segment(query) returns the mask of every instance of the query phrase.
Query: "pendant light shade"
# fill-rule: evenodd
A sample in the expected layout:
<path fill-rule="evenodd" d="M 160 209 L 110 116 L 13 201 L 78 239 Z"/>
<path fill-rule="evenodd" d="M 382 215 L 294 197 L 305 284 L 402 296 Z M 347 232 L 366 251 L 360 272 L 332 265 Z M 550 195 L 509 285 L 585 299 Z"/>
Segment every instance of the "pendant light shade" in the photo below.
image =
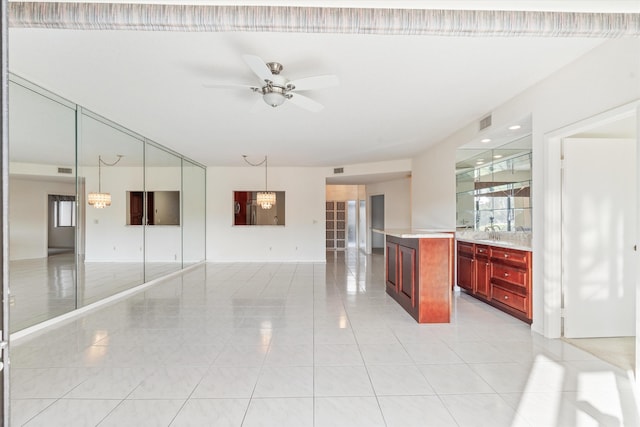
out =
<path fill-rule="evenodd" d="M 88 203 L 89 205 L 99 209 L 107 207 L 111 205 L 111 193 L 103 193 L 99 192 L 97 193 L 93 192 L 88 194 Z"/>
<path fill-rule="evenodd" d="M 263 210 L 264 209 L 271 209 L 272 206 L 275 205 L 276 201 L 276 196 L 275 192 L 258 192 L 257 195 L 257 204 L 261 206 Z"/>

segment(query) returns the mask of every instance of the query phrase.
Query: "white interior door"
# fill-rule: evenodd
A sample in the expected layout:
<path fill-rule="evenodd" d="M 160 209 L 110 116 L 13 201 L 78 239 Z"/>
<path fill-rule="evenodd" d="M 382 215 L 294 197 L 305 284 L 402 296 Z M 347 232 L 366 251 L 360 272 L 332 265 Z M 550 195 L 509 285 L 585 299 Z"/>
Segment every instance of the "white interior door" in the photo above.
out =
<path fill-rule="evenodd" d="M 636 221 L 636 149 L 634 140 L 620 139 L 585 139 L 572 138 L 563 140 L 562 232 L 563 290 L 565 312 L 564 337 L 592 337 L 635 336 L 635 276 L 634 253 Z"/>

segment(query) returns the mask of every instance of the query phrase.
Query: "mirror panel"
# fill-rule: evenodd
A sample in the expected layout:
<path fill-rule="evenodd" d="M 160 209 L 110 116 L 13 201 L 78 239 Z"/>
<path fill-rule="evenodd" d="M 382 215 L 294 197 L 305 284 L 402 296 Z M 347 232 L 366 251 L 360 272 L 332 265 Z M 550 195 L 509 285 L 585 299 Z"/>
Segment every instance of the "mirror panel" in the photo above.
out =
<path fill-rule="evenodd" d="M 145 211 L 145 217 L 147 222 L 153 218 L 153 225 L 145 225 L 145 281 L 149 281 L 182 268 L 182 235 L 180 226 L 173 224 L 176 217 L 175 208 L 163 209 L 167 204 L 165 199 L 160 200 L 156 199 L 152 203 L 149 199 L 150 194 L 158 195 L 162 192 L 176 192 L 179 198 L 182 187 L 182 162 L 181 158 L 152 144 L 147 142 L 145 150 L 145 190 L 146 194 Z M 180 209 L 180 202 L 176 208 Z M 163 212 L 170 213 L 163 216 Z"/>
<path fill-rule="evenodd" d="M 76 309 L 75 262 L 75 219 L 69 210 L 74 210 L 76 189 L 75 178 L 75 109 L 67 103 L 61 102 L 52 94 L 46 94 L 31 85 L 25 85 L 11 81 L 9 85 L 9 138 L 10 144 L 9 167 L 9 265 L 11 289 L 10 302 L 10 333 Z M 60 213 L 54 222 L 56 212 Z"/>
<path fill-rule="evenodd" d="M 476 148 L 468 149 L 462 148 L 457 151 L 458 159 L 456 166 L 456 222 L 458 230 L 514 232 L 519 231 L 530 233 L 532 228 L 531 199 L 530 195 L 532 154 L 531 147 L 531 134 L 492 149 L 480 150 Z"/>
<path fill-rule="evenodd" d="M 274 225 L 285 226 L 285 211 L 286 200 L 284 191 L 275 191 L 276 200 L 270 208 L 264 208 L 256 202 L 259 191 L 234 191 L 233 198 L 233 225 L 237 226 Z"/>
<path fill-rule="evenodd" d="M 144 144 L 142 140 L 126 132 L 118 126 L 88 112 L 81 114 L 81 130 L 78 148 L 78 192 L 79 196 L 78 213 L 79 222 L 78 247 L 78 277 L 79 307 L 88 304 L 143 283 L 144 279 L 143 228 L 126 225 L 127 191 L 132 188 L 143 189 Z M 88 205 L 88 194 L 99 191 L 111 194 L 111 205 L 103 208 Z"/>
<path fill-rule="evenodd" d="M 145 142 L 143 137 L 19 77 L 11 74 L 9 85 L 9 146 L 9 238 L 11 297 L 11 333 L 29 327 L 192 264 L 205 260 L 206 172 L 204 168 L 152 143 Z M 103 206 L 88 196 L 92 193 L 109 193 L 111 201 Z M 137 209 L 132 208 L 132 198 L 136 199 Z"/>
<path fill-rule="evenodd" d="M 183 224 L 182 229 L 183 267 L 205 260 L 206 234 L 206 229 L 205 225 L 206 219 L 205 214 L 206 206 L 205 169 L 193 163 L 183 159 L 182 162 L 182 204 Z"/>

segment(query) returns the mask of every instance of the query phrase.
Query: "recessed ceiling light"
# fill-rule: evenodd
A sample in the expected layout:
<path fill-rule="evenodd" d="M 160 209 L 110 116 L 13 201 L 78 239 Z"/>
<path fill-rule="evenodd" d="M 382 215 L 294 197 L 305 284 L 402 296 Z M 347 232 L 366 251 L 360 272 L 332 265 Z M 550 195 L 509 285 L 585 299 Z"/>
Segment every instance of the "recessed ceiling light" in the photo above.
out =
<path fill-rule="evenodd" d="M 482 143 L 486 143 L 491 142 L 491 139 L 487 138 L 481 140 Z"/>
<path fill-rule="evenodd" d="M 479 160 L 475 163 L 479 165 L 484 164 L 484 161 L 480 160 Z"/>
<path fill-rule="evenodd" d="M 519 125 L 513 125 L 508 128 L 510 130 L 517 130 L 521 128 L 521 126 Z"/>
<path fill-rule="evenodd" d="M 494 155 L 493 158 L 496 159 L 502 158 L 504 156 L 497 154 L 499 155 Z"/>

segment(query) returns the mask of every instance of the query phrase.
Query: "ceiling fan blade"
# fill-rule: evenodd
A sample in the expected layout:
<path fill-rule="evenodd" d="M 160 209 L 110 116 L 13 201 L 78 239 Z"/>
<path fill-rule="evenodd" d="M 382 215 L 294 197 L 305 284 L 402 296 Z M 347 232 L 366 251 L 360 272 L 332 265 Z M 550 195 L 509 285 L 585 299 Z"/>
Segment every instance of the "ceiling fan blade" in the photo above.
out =
<path fill-rule="evenodd" d="M 335 86 L 339 85 L 339 78 L 335 75 L 321 75 L 319 76 L 309 77 L 291 81 L 287 84 L 295 86 L 294 91 L 303 91 L 308 90 L 321 89 Z"/>
<path fill-rule="evenodd" d="M 220 88 L 241 89 L 252 89 L 256 87 L 251 85 L 246 84 L 232 83 L 207 83 L 202 85 L 204 86 L 202 87 L 209 88 Z"/>
<path fill-rule="evenodd" d="M 290 102 L 299 107 L 307 110 L 313 112 L 318 112 L 325 108 L 323 105 L 305 96 L 301 95 L 297 93 L 291 93 L 292 97 L 289 100 Z"/>
<path fill-rule="evenodd" d="M 273 75 L 269 69 L 266 64 L 260 57 L 253 55 L 243 55 L 243 59 L 255 74 L 259 77 L 261 81 L 272 81 Z"/>

